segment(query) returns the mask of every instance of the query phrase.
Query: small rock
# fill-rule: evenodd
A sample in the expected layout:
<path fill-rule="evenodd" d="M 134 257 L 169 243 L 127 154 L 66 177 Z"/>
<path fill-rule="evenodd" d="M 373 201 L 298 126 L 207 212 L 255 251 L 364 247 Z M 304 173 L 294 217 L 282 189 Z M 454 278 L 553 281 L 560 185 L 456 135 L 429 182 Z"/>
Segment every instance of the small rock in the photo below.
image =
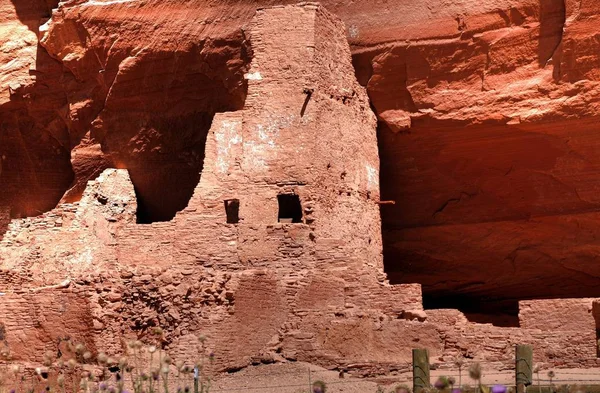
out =
<path fill-rule="evenodd" d="M 106 295 L 106 300 L 108 300 L 110 302 L 117 302 L 121 300 L 122 298 L 121 294 L 113 292 L 111 292 Z"/>
<path fill-rule="evenodd" d="M 425 321 L 427 319 L 427 315 L 425 311 L 423 310 L 409 310 L 403 312 L 402 316 L 404 319 L 411 320 Z"/>

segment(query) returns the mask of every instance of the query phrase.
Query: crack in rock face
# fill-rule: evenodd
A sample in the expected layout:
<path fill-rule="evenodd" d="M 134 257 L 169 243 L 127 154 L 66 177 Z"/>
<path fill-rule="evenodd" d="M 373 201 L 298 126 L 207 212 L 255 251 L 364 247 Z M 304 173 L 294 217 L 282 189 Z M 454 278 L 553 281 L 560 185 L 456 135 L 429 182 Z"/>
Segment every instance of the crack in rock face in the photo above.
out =
<path fill-rule="evenodd" d="M 562 40 L 566 19 L 566 9 L 565 0 L 554 0 L 550 1 L 540 1 L 540 25 L 538 57 L 540 66 L 544 67 L 553 57 Z"/>

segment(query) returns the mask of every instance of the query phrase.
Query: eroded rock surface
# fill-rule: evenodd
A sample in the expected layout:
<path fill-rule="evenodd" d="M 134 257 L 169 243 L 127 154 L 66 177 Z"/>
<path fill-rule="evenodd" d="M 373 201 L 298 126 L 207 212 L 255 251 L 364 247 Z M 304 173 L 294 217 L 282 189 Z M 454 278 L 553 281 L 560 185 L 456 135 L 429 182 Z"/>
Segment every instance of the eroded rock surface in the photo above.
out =
<path fill-rule="evenodd" d="M 143 222 L 168 220 L 185 207 L 199 179 L 203 161 L 205 138 L 215 112 L 242 109 L 245 97 L 245 83 L 242 76 L 249 60 L 241 29 L 224 29 L 215 35 L 205 30 L 202 17 L 187 18 L 190 9 L 183 5 L 150 7 L 129 1 L 72 1 L 60 3 L 50 18 L 50 6 L 42 1 L 5 1 L 6 29 L 16 29 L 15 33 L 5 35 L 6 70 L 3 74 L 6 114 L 3 118 L 2 151 L 3 160 L 2 187 L 10 191 L 0 196 L 0 205 L 10 205 L 13 217 L 35 215 L 50 209 L 59 201 L 72 202 L 79 200 L 87 181 L 95 178 L 107 167 L 128 168 L 133 178 L 140 205 L 139 219 Z"/>
<path fill-rule="evenodd" d="M 415 342 L 442 360 L 460 354 L 491 361 L 511 358 L 514 343 L 531 343 L 545 360 L 563 358 L 585 367 L 596 354 L 595 300 L 517 301 L 537 297 L 598 297 L 597 241 L 598 197 L 597 123 L 599 106 L 599 5 L 591 1 L 484 0 L 475 2 L 392 1 L 378 6 L 346 0 L 326 0 L 324 5 L 343 19 L 346 26 L 314 4 L 262 10 L 251 24 L 257 6 L 271 6 L 292 1 L 70 0 L 58 4 L 42 1 L 0 0 L 0 25 L 4 28 L 0 88 L 0 257 L 3 287 L 20 290 L 0 302 L 15 317 L 6 322 L 8 346 L 18 347 L 18 338 L 30 333 L 17 322 L 39 318 L 40 310 L 21 306 L 57 296 L 72 305 L 71 333 L 97 350 L 118 353 L 121 334 L 144 337 L 153 324 L 167 326 L 167 346 L 176 357 L 187 358 L 200 331 L 209 334 L 220 353 L 216 367 L 224 369 L 281 359 L 300 359 L 334 367 L 365 360 L 380 364 L 405 362 Z M 420 283 L 429 307 L 462 307 L 472 320 L 490 321 L 479 313 L 494 312 L 495 323 L 523 326 L 508 328 L 473 323 L 457 310 L 422 310 Z M 290 195 L 291 213 L 280 218 L 295 221 L 294 194 L 301 203 L 301 223 L 278 223 L 279 193 Z M 62 307 L 42 307 L 48 326 L 63 330 Z M 548 330 L 547 314 L 554 309 L 579 322 Z M 52 345 L 53 334 L 36 342 L 36 348 Z M 393 283 L 419 283 L 389 286 L 383 272 L 382 247 L 387 275 Z M 396 201 L 382 206 L 380 227 L 378 199 Z M 36 361 L 17 349 L 19 361 Z M 72 278 L 70 288 L 54 286 Z"/>
<path fill-rule="evenodd" d="M 415 313 L 422 309 L 419 285 L 389 286 L 383 272 L 379 210 L 379 162 L 376 138 L 376 120 L 363 87 L 356 82 L 341 22 L 316 4 L 259 10 L 248 31 L 254 54 L 248 73 L 248 96 L 243 111 L 216 114 L 207 138 L 205 161 L 201 177 L 188 206 L 171 221 L 149 224 L 136 223 L 137 199 L 127 169 L 106 169 L 97 179 L 89 182 L 80 202 L 60 206 L 38 217 L 13 220 L 0 245 L 0 261 L 5 272 L 3 285 L 14 290 L 16 296 L 0 300 L 29 317 L 30 310 L 20 311 L 13 303 L 27 301 L 32 295 L 52 297 L 61 292 L 80 295 L 92 320 L 71 336 L 85 337 L 96 351 L 120 352 L 122 336 L 148 337 L 154 325 L 164 326 L 166 347 L 174 357 L 190 360 L 198 346 L 197 333 L 207 333 L 216 352 L 218 369 L 236 369 L 252 363 L 291 359 L 312 359 L 332 366 L 361 357 L 360 342 L 381 361 L 390 356 L 399 361 L 410 355 L 408 340 L 421 334 L 412 321 L 397 318 L 405 309 Z M 6 322 L 7 346 L 14 349 L 23 332 L 16 319 Z M 385 331 L 366 342 L 360 335 L 348 337 L 348 329 L 373 330 L 377 325 Z M 405 328 L 412 332 L 391 347 L 386 339 Z M 36 361 L 42 352 L 15 353 L 15 360 Z M 428 342 L 436 346 L 435 329 L 429 328 Z M 54 346 L 52 335 L 39 339 L 48 347 Z M 69 288 L 55 287 L 67 279 L 73 283 Z"/>
<path fill-rule="evenodd" d="M 596 127 L 599 104 L 598 5 L 591 1 L 559 0 L 479 1 L 475 2 L 393 1 L 377 7 L 344 0 L 327 0 L 322 3 L 344 20 L 359 83 L 365 85 L 379 121 L 379 142 L 383 199 L 397 201 L 382 208 L 386 270 L 393 282 L 419 282 L 433 299 L 452 294 L 473 298 L 507 299 L 556 296 L 597 296 L 598 276 L 594 263 L 574 262 L 595 259 L 595 243 L 583 234 L 572 242 L 557 235 L 564 230 L 579 233 L 578 224 L 598 208 L 597 192 Z M 242 108 L 247 91 L 244 79 L 251 57 L 245 32 L 257 6 L 271 6 L 292 1 L 136 1 L 6 1 L 1 2 L 5 60 L 2 75 L 1 186 L 0 205 L 10 206 L 13 217 L 38 215 L 61 202 L 75 202 L 80 198 L 86 183 L 109 167 L 128 168 L 139 202 L 139 222 L 167 221 L 187 205 L 203 167 L 205 138 L 215 113 Z M 521 227 L 529 238 L 514 242 L 504 234 Z M 480 236 L 483 230 L 496 233 L 493 246 Z M 558 288 L 553 284 L 564 276 L 574 284 Z M 423 233 L 423 241 L 416 245 L 411 239 Z M 524 285 L 532 279 L 540 280 L 542 285 Z M 539 244 L 545 238 L 556 248 Z M 574 257 L 565 259 L 561 250 Z"/>
<path fill-rule="evenodd" d="M 494 312 L 493 307 L 516 313 L 517 299 L 548 297 L 598 296 L 597 242 L 594 235 L 599 204 L 596 191 L 599 175 L 596 151 L 600 99 L 598 74 L 598 32 L 591 27 L 598 22 L 600 7 L 594 2 L 554 1 L 532 2 L 522 1 L 511 6 L 500 4 L 484 13 L 485 2 L 456 17 L 454 31 L 441 23 L 436 31 L 421 29 L 403 33 L 401 40 L 373 49 L 360 49 L 354 57 L 380 120 L 379 142 L 382 165 L 382 196 L 398 203 L 382 207 L 386 269 L 392 282 L 421 282 L 431 307 L 460 307 L 469 312 Z"/>

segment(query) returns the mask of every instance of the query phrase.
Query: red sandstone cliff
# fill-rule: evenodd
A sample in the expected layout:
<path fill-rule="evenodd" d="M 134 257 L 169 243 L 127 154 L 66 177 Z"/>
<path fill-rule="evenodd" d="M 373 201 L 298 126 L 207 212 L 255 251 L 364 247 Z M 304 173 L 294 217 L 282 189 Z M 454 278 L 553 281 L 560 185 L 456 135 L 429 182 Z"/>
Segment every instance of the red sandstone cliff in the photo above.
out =
<path fill-rule="evenodd" d="M 382 196 L 398 203 L 382 208 L 386 270 L 393 281 L 423 283 L 426 294 L 461 294 L 498 297 L 570 296 L 599 295 L 595 237 L 599 164 L 596 153 L 596 117 L 600 108 L 598 86 L 600 61 L 598 35 L 600 5 L 594 1 L 389 1 L 378 4 L 330 0 L 323 4 L 345 20 L 359 82 L 366 86 L 379 120 Z M 142 222 L 169 219 L 186 205 L 202 170 L 205 136 L 214 113 L 242 108 L 247 90 L 242 77 L 251 59 L 244 30 L 258 5 L 273 5 L 282 1 L 65 1 L 49 16 L 54 4 L 44 1 L 2 0 L 3 52 L 0 151 L 2 158 L 0 205 L 9 205 L 13 216 L 34 215 L 52 208 L 60 200 L 72 202 L 79 198 L 86 182 L 107 167 L 128 168 L 136 188 Z M 540 281 L 534 286 L 524 285 L 532 279 Z"/>
<path fill-rule="evenodd" d="M 438 1 L 431 0 L 366 2 L 327 0 L 322 4 L 344 20 L 358 80 L 365 87 L 379 121 L 378 134 L 382 199 L 397 201 L 381 208 L 385 267 L 391 282 L 422 283 L 426 299 L 434 306 L 465 307 L 470 311 L 490 310 L 489 305 L 468 308 L 475 301 L 500 301 L 501 310 L 515 312 L 514 301 L 527 298 L 599 296 L 598 242 L 600 161 L 598 154 L 597 121 L 600 109 L 600 3 L 592 0 Z M 127 168 L 136 191 L 139 222 L 165 221 L 186 207 L 201 177 L 208 131 L 216 113 L 243 109 L 248 88 L 244 76 L 253 58 L 247 28 L 258 6 L 269 6 L 292 1 L 74 0 L 54 4 L 43 0 L 0 0 L 2 40 L 0 79 L 0 206 L 9 206 L 13 217 L 34 216 L 64 202 L 78 201 L 87 182 L 109 167 Z"/>

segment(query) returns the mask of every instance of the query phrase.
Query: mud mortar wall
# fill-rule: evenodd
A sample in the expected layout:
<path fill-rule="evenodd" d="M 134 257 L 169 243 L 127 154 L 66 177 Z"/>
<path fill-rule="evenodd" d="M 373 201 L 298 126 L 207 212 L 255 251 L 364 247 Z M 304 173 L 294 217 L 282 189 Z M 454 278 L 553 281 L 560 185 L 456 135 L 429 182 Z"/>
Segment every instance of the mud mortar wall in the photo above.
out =
<path fill-rule="evenodd" d="M 398 364 L 409 360 L 412 346 L 428 347 L 434 358 L 448 360 L 458 354 L 488 361 L 512 359 L 513 343 L 530 343 L 541 361 L 566 360 L 581 366 L 591 365 L 596 354 L 596 330 L 588 311 L 593 309 L 594 299 L 521 302 L 520 327 L 506 328 L 471 322 L 458 310 L 424 310 L 420 284 L 389 285 L 383 270 L 379 179 L 395 180 L 380 174 L 376 126 L 388 135 L 378 139 L 387 164 L 406 156 L 434 139 L 448 148 L 457 146 L 448 132 L 440 139 L 417 135 L 419 121 L 449 121 L 445 111 L 418 110 L 427 107 L 425 93 L 408 108 L 404 108 L 407 82 L 428 90 L 427 81 L 440 88 L 429 93 L 439 101 L 447 81 L 433 81 L 420 74 L 400 76 L 400 91 L 379 93 L 375 82 L 403 64 L 394 62 L 407 54 L 401 44 L 384 53 L 355 52 L 355 65 L 367 57 L 377 75 L 367 87 L 375 106 L 416 113 L 372 113 L 366 91 L 356 80 L 345 35 L 354 29 L 315 4 L 260 9 L 252 23 L 240 33 L 238 23 L 254 13 L 254 4 L 224 22 L 228 39 L 204 42 L 183 50 L 187 59 L 201 59 L 170 86 L 182 95 L 171 96 L 152 71 L 179 69 L 167 51 L 180 49 L 166 38 L 180 35 L 180 28 L 164 20 L 165 41 L 142 46 L 145 30 L 121 40 L 77 41 L 69 31 L 90 27 L 90 36 L 99 37 L 126 13 L 132 26 L 160 12 L 138 15 L 126 2 L 103 5 L 107 11 L 87 5 L 55 14 L 44 44 L 96 98 L 88 102 L 80 96 L 70 104 L 71 118 L 93 126 L 69 128 L 78 135 L 65 135 L 63 129 L 53 141 L 73 148 L 72 162 L 76 177 L 67 195 L 84 195 L 37 217 L 12 220 L 0 243 L 1 283 L 9 295 L 0 298 L 0 306 L 13 314 L 5 320 L 7 343 L 22 361 L 40 361 L 44 349 L 52 349 L 55 336 L 37 338 L 35 353 L 14 344 L 30 336 L 65 330 L 89 343 L 91 348 L 113 354 L 122 350 L 121 336 L 147 338 L 152 325 L 165 327 L 168 351 L 177 359 L 190 359 L 197 349 L 196 334 L 206 333 L 217 356 L 217 369 L 236 369 L 252 363 L 294 359 L 335 367 L 353 363 Z M 186 206 L 169 221 L 138 224 L 140 187 L 135 188 L 135 157 L 153 162 L 177 126 L 194 124 L 198 120 L 206 140 L 201 153 L 177 149 L 198 139 L 181 138 L 173 149 L 182 155 L 178 164 L 203 162 L 199 180 Z M 388 244 L 402 257 L 415 250 L 426 254 L 446 243 L 449 255 L 464 260 L 464 234 L 481 233 L 469 219 L 478 215 L 453 213 L 465 227 L 433 224 L 449 222 L 453 206 L 434 216 L 420 205 L 423 199 L 417 186 L 415 197 L 391 213 L 383 211 L 393 238 Z M 278 222 L 279 194 L 298 196 L 303 217 L 298 223 Z M 69 297 L 75 320 L 61 320 L 64 310 L 48 305 L 45 328 L 36 325 L 37 315 L 23 305 L 65 304 L 64 297 Z M 432 264 L 417 264 L 413 277 L 445 285 Z M 152 122 L 147 113 L 175 107 L 173 117 L 187 118 L 186 122 Z M 206 93 L 193 87 L 223 85 L 217 106 L 206 105 Z M 468 26 L 487 29 L 503 17 L 490 11 Z M 239 222 L 229 224 L 224 201 L 239 200 Z M 459 112 L 461 127 L 486 120 L 488 114 Z M 186 26 L 187 37 L 206 38 L 214 27 L 204 20 L 203 29 Z M 391 24 L 380 38 L 412 36 L 408 29 Z M 141 97 L 154 97 L 136 114 L 121 111 Z M 455 50 L 436 40 L 425 42 L 420 51 Z M 147 73 L 143 94 L 129 94 L 138 75 Z M 515 218 L 488 206 L 478 213 L 495 218 Z M 544 328 L 548 320 L 565 321 L 571 316 L 582 323 L 561 323 L 553 331 Z M 408 27 L 418 25 L 415 9 L 407 7 Z M 410 135 L 395 116 L 418 124 Z M 435 27 L 456 35 L 456 20 Z M 526 1 L 522 10 L 531 21 L 538 17 Z M 200 101 L 203 115 L 196 116 L 189 99 Z M 416 228 L 401 229 L 405 218 L 415 217 Z M 565 228 L 579 227 L 580 222 L 564 218 Z M 397 143 L 402 136 L 416 139 L 414 145 Z M 501 227 L 510 232 L 514 226 L 527 233 L 518 222 Z M 547 234 L 546 244 L 553 244 L 554 232 L 538 230 Z M 251 55 L 241 53 L 247 39 L 251 44 Z M 495 101 L 494 93 L 481 92 L 482 99 Z M 463 88 L 474 81 L 468 70 Z M 549 217 L 527 225 L 544 226 Z M 437 72 L 444 74 L 446 63 L 439 62 Z M 485 270 L 494 276 L 503 265 Z M 123 119 L 126 132 L 115 132 Z M 590 88 L 581 83 L 582 94 L 590 94 Z M 165 53 L 151 54 L 164 43 Z M 512 243 L 500 242 L 487 238 L 508 249 Z M 179 16 L 185 15 L 185 8 L 175 6 Z M 418 63 L 407 68 L 411 73 L 420 67 Z M 210 82 L 192 75 L 209 75 Z M 403 108 L 388 107 L 392 100 Z M 146 119 L 140 127 L 136 115 Z M 442 273 L 459 271 L 443 267 Z"/>
<path fill-rule="evenodd" d="M 110 169 L 89 183 L 79 204 L 63 206 L 40 217 L 13 221 L 2 242 L 1 265 L 21 274 L 5 284 L 23 286 L 24 293 L 70 279 L 77 291 L 87 291 L 92 328 L 86 333 L 99 351 L 118 352 L 122 335 L 144 336 L 152 325 L 162 325 L 167 331 L 169 350 L 179 358 L 190 357 L 194 335 L 202 331 L 211 338 L 219 368 L 239 368 L 256 361 L 300 359 L 335 365 L 356 357 L 344 345 L 347 328 L 371 329 L 389 319 L 384 338 L 377 334 L 362 343 L 380 359 L 404 359 L 410 352 L 397 346 L 388 349 L 387 338 L 411 322 L 395 319 L 405 311 L 422 309 L 419 285 L 388 286 L 383 273 L 379 211 L 378 161 L 375 122 L 365 91 L 355 80 L 342 23 L 319 6 L 308 5 L 259 10 L 249 32 L 254 54 L 248 73 L 248 97 L 244 110 L 216 115 L 208 135 L 203 173 L 188 206 L 171 221 L 144 225 L 136 223 L 137 198 L 127 171 Z M 297 196 L 302 217 L 296 224 L 280 220 L 279 195 Z M 225 201 L 239 199 L 239 223 L 227 223 Z M 24 360 L 35 360 L 36 353 L 23 354 Z M 6 335 L 17 334 L 9 328 Z"/>

